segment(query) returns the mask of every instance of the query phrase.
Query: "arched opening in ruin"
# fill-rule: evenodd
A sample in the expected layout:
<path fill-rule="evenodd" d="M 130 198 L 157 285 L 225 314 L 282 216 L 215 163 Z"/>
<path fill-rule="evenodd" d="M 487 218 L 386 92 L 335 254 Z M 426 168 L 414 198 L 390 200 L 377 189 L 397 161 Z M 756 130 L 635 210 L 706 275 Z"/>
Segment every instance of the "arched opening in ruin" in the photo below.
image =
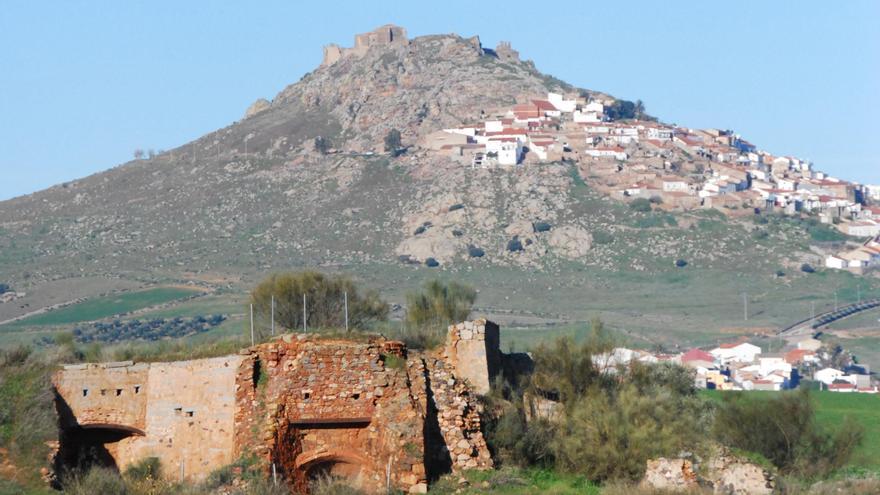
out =
<path fill-rule="evenodd" d="M 332 458 L 317 461 L 306 467 L 304 471 L 306 479 L 311 483 L 327 478 L 336 478 L 352 481 L 355 487 L 360 478 L 362 467 L 359 463 L 344 459 Z"/>
<path fill-rule="evenodd" d="M 123 425 L 101 424 L 88 424 L 62 429 L 60 436 L 59 449 L 55 461 L 55 472 L 61 474 L 68 472 L 84 472 L 95 467 L 109 468 L 118 471 L 117 458 L 118 446 L 121 441 L 133 436 L 144 436 L 143 430 Z"/>
<path fill-rule="evenodd" d="M 355 456 L 342 453 L 335 452 L 320 455 L 313 458 L 308 453 L 300 457 L 307 460 L 298 465 L 297 470 L 299 485 L 303 493 L 308 493 L 310 487 L 317 483 L 330 479 L 338 479 L 345 480 L 345 484 L 357 488 L 362 488 L 363 460 Z"/>

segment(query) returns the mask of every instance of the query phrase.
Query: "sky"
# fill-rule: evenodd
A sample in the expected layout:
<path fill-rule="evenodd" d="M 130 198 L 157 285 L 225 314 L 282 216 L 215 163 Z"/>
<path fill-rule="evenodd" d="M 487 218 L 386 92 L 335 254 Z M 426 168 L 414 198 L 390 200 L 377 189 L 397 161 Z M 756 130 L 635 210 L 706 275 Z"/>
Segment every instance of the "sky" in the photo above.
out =
<path fill-rule="evenodd" d="M 816 167 L 843 179 L 880 184 L 880 127 L 880 0 L 822 2 L 809 0 L 721 2 L 691 1 L 627 1 L 483 2 L 448 0 L 440 6 L 435 2 L 397 1 L 139 1 L 4 0 L 0 16 L 0 201 L 114 167 L 131 159 L 134 149 L 171 149 L 239 119 L 253 100 L 271 97 L 319 65 L 324 43 L 353 44 L 353 35 L 390 22 L 406 27 L 410 36 L 443 33 L 478 36 L 488 48 L 505 39 L 540 70 L 575 85 L 646 103 L 647 111 L 664 121 L 684 126 L 732 129 L 766 151 L 814 160 Z"/>

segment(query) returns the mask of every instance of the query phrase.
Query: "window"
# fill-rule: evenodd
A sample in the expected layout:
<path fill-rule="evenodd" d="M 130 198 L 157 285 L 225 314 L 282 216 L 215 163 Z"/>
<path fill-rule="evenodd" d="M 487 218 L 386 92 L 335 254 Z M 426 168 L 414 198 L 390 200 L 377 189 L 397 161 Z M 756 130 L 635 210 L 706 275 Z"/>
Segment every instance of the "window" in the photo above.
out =
<path fill-rule="evenodd" d="M 140 386 L 139 385 L 135 385 L 137 386 L 134 386 L 134 393 L 137 394 L 138 394 L 140 390 Z"/>
<path fill-rule="evenodd" d="M 193 417 L 194 415 L 194 411 L 187 411 L 186 414 L 187 417 Z"/>
<path fill-rule="evenodd" d="M 360 394 L 358 393 L 353 393 L 351 396 L 353 400 L 358 400 L 360 398 Z"/>
<path fill-rule="evenodd" d="M 100 394 L 103 396 L 105 396 L 107 391 L 106 389 L 101 389 Z"/>
<path fill-rule="evenodd" d="M 122 389 L 116 389 L 116 396 L 121 396 L 122 394 Z"/>
<path fill-rule="evenodd" d="M 181 414 L 182 412 L 182 407 L 175 407 L 174 410 L 175 414 Z"/>
<path fill-rule="evenodd" d="M 87 398 L 89 390 L 87 389 L 83 389 L 82 392 L 82 396 Z"/>
<path fill-rule="evenodd" d="M 309 392 L 303 392 L 303 398 L 304 400 L 308 400 L 310 399 L 311 393 Z"/>

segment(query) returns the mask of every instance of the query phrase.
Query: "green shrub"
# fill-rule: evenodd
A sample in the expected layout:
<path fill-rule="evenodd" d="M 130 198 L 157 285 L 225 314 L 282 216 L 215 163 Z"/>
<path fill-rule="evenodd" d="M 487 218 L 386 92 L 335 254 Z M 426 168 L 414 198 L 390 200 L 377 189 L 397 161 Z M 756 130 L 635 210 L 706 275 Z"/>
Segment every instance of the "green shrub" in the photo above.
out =
<path fill-rule="evenodd" d="M 534 232 L 538 233 L 550 231 L 552 227 L 550 223 L 541 221 L 543 222 L 537 222 L 533 224 L 533 228 Z"/>
<path fill-rule="evenodd" d="M 515 236 L 507 242 L 507 250 L 510 252 L 516 252 L 523 251 L 523 245 L 518 236 Z"/>
<path fill-rule="evenodd" d="M 452 323 L 466 320 L 477 297 L 477 293 L 472 287 L 455 282 L 442 282 L 437 279 L 426 283 L 421 291 L 407 294 L 407 323 L 412 326 L 444 326 Z"/>
<path fill-rule="evenodd" d="M 84 473 L 79 473 L 69 474 L 63 481 L 64 495 L 94 495 L 98 494 L 107 495 L 124 495 L 130 492 L 121 476 L 116 472 L 108 468 L 100 468 L 96 467 L 91 469 Z"/>
<path fill-rule="evenodd" d="M 469 245 L 468 248 L 468 255 L 473 258 L 479 258 L 484 256 L 486 252 L 482 249 L 478 247 L 473 245 Z"/>
<path fill-rule="evenodd" d="M 629 203 L 629 208 L 635 211 L 645 213 L 652 211 L 651 203 L 648 199 L 642 198 L 638 198 Z"/>
<path fill-rule="evenodd" d="M 593 242 L 597 244 L 609 244 L 613 241 L 613 237 L 610 233 L 603 231 L 593 231 L 592 236 Z"/>
<path fill-rule="evenodd" d="M 156 457 L 147 457 L 128 467 L 125 471 L 125 477 L 136 480 L 157 479 L 161 478 L 161 466 L 160 459 Z"/>
<path fill-rule="evenodd" d="M 816 421 L 814 409 L 809 390 L 804 389 L 794 392 L 783 392 L 770 398 L 739 393 L 726 393 L 716 415 L 713 429 L 715 437 L 725 445 L 762 455 L 783 472 L 809 478 L 827 476 L 845 465 L 864 437 L 863 428 L 848 419 L 832 430 L 822 428 Z"/>
<path fill-rule="evenodd" d="M 350 278 L 342 275 L 327 275 L 314 271 L 279 273 L 271 275 L 258 284 L 251 292 L 250 302 L 254 305 L 254 313 L 260 319 L 261 327 L 265 327 L 272 313 L 272 296 L 275 300 L 275 323 L 285 329 L 294 330 L 303 327 L 303 296 L 306 296 L 307 323 L 309 328 L 341 328 L 345 326 L 345 297 L 347 293 L 349 326 L 353 328 L 364 328 L 373 322 L 387 320 L 389 305 L 380 299 L 377 291 L 373 290 L 362 291 Z"/>

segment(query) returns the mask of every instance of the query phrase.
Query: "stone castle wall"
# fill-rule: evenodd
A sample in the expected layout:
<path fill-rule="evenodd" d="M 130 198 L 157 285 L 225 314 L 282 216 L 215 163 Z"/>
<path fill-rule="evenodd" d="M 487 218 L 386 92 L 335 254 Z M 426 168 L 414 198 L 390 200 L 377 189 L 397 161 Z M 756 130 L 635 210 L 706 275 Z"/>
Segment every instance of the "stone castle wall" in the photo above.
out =
<path fill-rule="evenodd" d="M 345 48 L 335 44 L 326 45 L 324 48 L 324 54 L 321 66 L 327 66 L 332 64 L 345 57 L 353 56 L 358 57 L 363 56 L 372 46 L 388 46 L 392 45 L 405 46 L 408 42 L 407 34 L 405 28 L 389 24 L 366 33 L 356 34 L 355 39 L 354 46 L 350 48 Z"/>
<path fill-rule="evenodd" d="M 500 330 L 498 325 L 484 319 L 473 320 L 450 326 L 447 336 L 445 351 L 445 358 L 451 366 L 455 369 L 457 376 L 468 380 L 473 388 L 477 393 L 484 394 L 489 391 L 492 380 L 501 372 L 502 362 L 502 355 L 500 349 Z"/>

